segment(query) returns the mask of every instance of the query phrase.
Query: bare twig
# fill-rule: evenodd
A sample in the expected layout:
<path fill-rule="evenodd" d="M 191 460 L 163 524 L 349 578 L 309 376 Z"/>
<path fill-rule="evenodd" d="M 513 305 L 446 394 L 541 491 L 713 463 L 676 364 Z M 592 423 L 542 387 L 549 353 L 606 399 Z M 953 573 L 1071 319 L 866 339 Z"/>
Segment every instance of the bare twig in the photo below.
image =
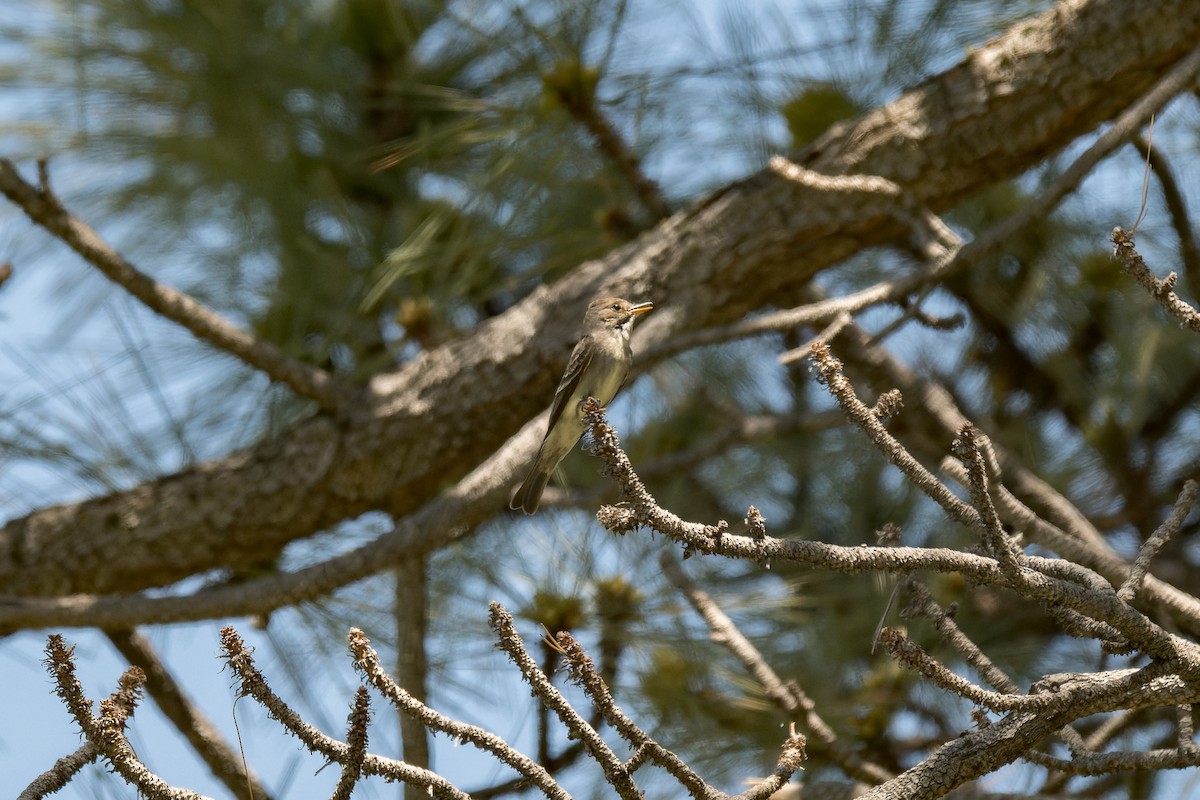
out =
<path fill-rule="evenodd" d="M 647 761 L 656 763 L 680 782 L 690 795 L 698 800 L 724 800 L 725 794 L 709 786 L 675 754 L 654 740 L 622 712 L 615 702 L 607 686 L 588 655 L 568 632 L 560 632 L 555 639 L 563 651 L 573 680 L 577 682 L 601 712 L 606 720 L 634 749 L 634 758 L 624 766 L 632 773 L 632 764 L 640 765 Z M 763 800 L 784 785 L 806 757 L 804 750 L 805 738 L 793 732 L 783 746 L 777 767 L 771 777 L 738 797 L 747 800 Z"/>
<path fill-rule="evenodd" d="M 1180 244 L 1180 256 L 1184 272 L 1188 279 L 1189 286 L 1194 294 L 1200 294 L 1200 246 L 1192 229 L 1192 224 L 1183 192 L 1163 152 L 1158 151 L 1151 160 L 1147 155 L 1150 168 L 1158 179 L 1166 207 Z M 1138 134 L 1131 138 L 1131 143 L 1144 154 L 1148 154 L 1150 149 L 1150 144 L 1147 139 Z"/>
<path fill-rule="evenodd" d="M 53 634 L 48 638 L 46 665 L 56 684 L 56 692 L 71 712 L 88 740 L 101 752 L 120 776 L 151 800 L 202 800 L 202 795 L 169 785 L 150 770 L 137 758 L 124 732 L 125 723 L 140 698 L 145 676 L 138 667 L 130 667 L 120 678 L 120 691 L 113 697 L 100 702 L 100 716 L 93 715 L 91 702 L 84 697 L 81 685 L 76 676 L 72 648 L 67 648 L 61 635 Z"/>
<path fill-rule="evenodd" d="M 365 687 L 360 686 L 356 691 L 355 699 L 348 717 L 348 727 L 346 740 L 349 746 L 346 760 L 341 762 L 342 768 L 339 779 L 330 800 L 349 800 L 355 787 L 361 778 L 368 740 L 368 725 L 370 720 L 369 695 Z"/>
<path fill-rule="evenodd" d="M 1148 705 L 1157 706 L 1172 704 L 1174 697 L 1200 696 L 1200 688 L 1192 687 L 1178 676 L 1170 673 L 1170 668 L 1163 662 L 1154 662 L 1140 669 L 1124 669 L 1090 674 L 1074 673 L 1047 676 L 1036 683 L 1031 694 L 1003 694 L 985 690 L 956 674 L 940 663 L 898 629 L 886 627 L 880 639 L 895 658 L 906 667 L 918 672 L 946 690 L 974 703 L 999 712 L 1017 711 L 1042 712 L 1057 708 L 1065 709 L 1084 701 L 1112 710 Z"/>
<path fill-rule="evenodd" d="M 235 795 L 241 794 L 248 786 L 256 800 L 270 800 L 271 795 L 255 776 L 247 775 L 244 762 L 239 753 L 226 742 L 217 729 L 187 696 L 178 684 L 145 635 L 139 631 L 126 629 L 107 631 L 108 638 L 126 660 L 143 670 L 145 677 L 145 690 L 215 776 Z"/>
<path fill-rule="evenodd" d="M 517 751 L 500 737 L 481 728 L 452 720 L 438 713 L 415 698 L 396 683 L 383 667 L 377 653 L 361 630 L 352 627 L 349 636 L 349 646 L 357 667 L 366 679 L 403 714 L 416 720 L 428 730 L 442 732 L 461 742 L 468 742 L 491 754 L 517 772 L 531 785 L 553 800 L 570 800 L 568 796 L 543 766 Z"/>
<path fill-rule="evenodd" d="M 783 353 L 777 357 L 778 362 L 785 366 L 810 356 L 812 347 L 815 343 L 832 341 L 837 335 L 842 330 L 852 322 L 851 314 L 843 312 L 836 317 L 810 341 L 798 347 Z"/>
<path fill-rule="evenodd" d="M 949 614 L 937 604 L 924 584 L 914 578 L 909 578 L 903 585 L 910 598 L 910 603 L 902 612 L 902 617 L 920 616 L 931 620 L 939 634 L 951 645 L 988 685 L 1005 694 L 1016 694 L 1019 690 L 1017 684 L 1001 670 L 962 632 Z"/>
<path fill-rule="evenodd" d="M 943 508 L 951 518 L 972 530 L 983 533 L 984 524 L 978 511 L 962 501 L 947 487 L 914 458 L 889 432 L 872 410 L 860 400 L 843 372 L 843 363 L 834 357 L 826 345 L 819 342 L 812 345 L 812 354 L 819 378 L 854 423 L 864 432 L 874 445 L 920 489 Z"/>
<path fill-rule="evenodd" d="M 1027 759 L 1041 766 L 1074 776 L 1093 776 L 1116 772 L 1127 772 L 1137 770 L 1157 771 L 1171 769 L 1183 769 L 1200 766 L 1200 747 L 1190 751 L 1167 749 L 1145 751 L 1081 754 L 1066 760 L 1040 753 L 1031 753 Z"/>
<path fill-rule="evenodd" d="M 887 769 L 863 757 L 839 739 L 837 734 L 815 710 L 815 702 L 793 681 L 783 682 L 761 654 L 713 600 L 687 576 L 677 558 L 665 550 L 660 557 L 660 562 L 667 577 L 684 595 L 709 626 L 713 640 L 727 647 L 759 685 L 765 694 L 781 711 L 790 716 L 803 716 L 804 725 L 816 741 L 815 745 L 823 750 L 851 777 L 870 784 L 882 783 L 893 776 Z"/>
<path fill-rule="evenodd" d="M 580 740 L 603 771 L 608 782 L 624 800 L 638 800 L 641 794 L 633 780 L 631 771 L 620 760 L 589 723 L 580 716 L 541 670 L 524 645 L 511 616 L 498 602 L 492 602 L 489 607 L 489 623 L 499 638 L 499 646 L 517 667 L 542 703 L 557 715 L 572 737 Z"/>
<path fill-rule="evenodd" d="M 557 634 L 556 641 L 563 652 L 572 679 L 580 685 L 614 730 L 632 746 L 637 757 L 635 764 L 654 762 L 671 774 L 694 798 L 709 798 L 714 791 L 676 755 L 655 741 L 621 711 L 591 660 L 572 636 L 566 631 Z M 632 772 L 627 763 L 623 768 Z"/>
<path fill-rule="evenodd" d="M 984 547 L 1000 564 L 1012 583 L 1017 584 L 1021 582 L 1020 571 L 1024 565 L 1024 555 L 1005 532 L 989 492 L 988 475 L 980 440 L 985 438 L 972 424 L 966 423 L 960 429 L 953 446 L 968 472 L 968 484 L 972 501 L 979 514 L 982 525 L 979 529 L 982 535 Z"/>
<path fill-rule="evenodd" d="M 94 761 L 101 756 L 101 751 L 89 740 L 72 753 L 57 760 L 51 768 L 34 779 L 18 796 L 17 800 L 40 800 L 59 791 L 67 785 L 81 769 Z"/>
<path fill-rule="evenodd" d="M 1180 324 L 1193 332 L 1200 333 L 1200 312 L 1177 296 L 1173 290 L 1178 278 L 1176 272 L 1171 272 L 1162 280 L 1157 279 L 1140 254 L 1136 251 L 1132 237 L 1119 227 L 1112 230 L 1111 240 L 1114 245 L 1114 255 L 1119 259 L 1123 266 L 1137 281 L 1162 307 L 1166 312 L 1177 319 Z"/>
<path fill-rule="evenodd" d="M 39 164 L 40 185 L 35 187 L 22 178 L 11 161 L 0 158 L 0 191 L 32 220 L 67 245 L 112 281 L 122 287 L 153 311 L 181 325 L 197 337 L 235 356 L 247 364 L 288 386 L 300 396 L 314 400 L 324 410 L 335 411 L 345 407 L 350 399 L 350 390 L 324 371 L 293 358 L 274 345 L 237 326 L 191 296 L 160 283 L 139 270 L 102 239 L 96 231 L 68 212 L 49 188 L 44 163 Z"/>
<path fill-rule="evenodd" d="M 223 657 L 240 684 L 239 694 L 255 699 L 289 732 L 296 737 L 311 751 L 339 764 L 346 764 L 351 757 L 351 746 L 327 736 L 306 721 L 271 690 L 265 678 L 254 665 L 251 653 L 233 628 L 227 627 L 221 630 L 221 645 Z M 387 779 L 425 787 L 433 797 L 448 800 L 469 800 L 468 796 L 443 777 L 423 768 L 414 767 L 403 762 L 367 753 L 362 758 L 362 774 L 382 776 Z"/>
<path fill-rule="evenodd" d="M 961 241 L 945 222 L 896 182 L 881 176 L 855 174 L 830 176 L 808 169 L 777 154 L 770 160 L 769 168 L 790 181 L 806 187 L 832 193 L 862 195 L 866 201 L 879 205 L 879 211 L 893 217 L 909 228 L 912 244 L 931 262 L 942 262 L 937 266 L 942 269 L 961 245 Z"/>
<path fill-rule="evenodd" d="M 1200 485 L 1194 480 L 1187 480 L 1184 485 L 1171 514 L 1147 539 L 1142 545 L 1126 579 L 1118 591 L 1118 597 L 1127 602 L 1133 602 L 1141 590 L 1151 562 L 1159 550 L 1182 526 L 1200 494 Z"/>

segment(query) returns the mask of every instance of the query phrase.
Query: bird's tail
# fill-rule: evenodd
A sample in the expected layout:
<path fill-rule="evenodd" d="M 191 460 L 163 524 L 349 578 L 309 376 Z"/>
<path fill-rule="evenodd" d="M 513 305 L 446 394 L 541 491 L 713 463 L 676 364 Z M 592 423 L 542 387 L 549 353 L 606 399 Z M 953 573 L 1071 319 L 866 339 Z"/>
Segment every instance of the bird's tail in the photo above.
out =
<path fill-rule="evenodd" d="M 537 511 L 541 497 L 551 475 L 553 468 L 547 469 L 540 457 L 534 464 L 526 478 L 514 495 L 510 503 L 510 508 L 522 510 L 526 515 L 532 515 Z"/>

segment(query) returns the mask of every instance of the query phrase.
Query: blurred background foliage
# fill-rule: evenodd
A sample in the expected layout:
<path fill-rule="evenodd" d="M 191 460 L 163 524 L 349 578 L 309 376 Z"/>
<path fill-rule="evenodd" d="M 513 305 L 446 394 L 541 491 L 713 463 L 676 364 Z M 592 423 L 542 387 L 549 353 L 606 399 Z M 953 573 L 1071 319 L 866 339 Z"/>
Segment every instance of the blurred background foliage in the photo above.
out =
<path fill-rule="evenodd" d="M 0 83 L 14 100 L 0 106 L 0 138 L 10 159 L 48 155 L 56 190 L 145 270 L 192 293 L 298 356 L 361 383 L 499 314 L 535 287 L 636 236 L 668 212 L 813 140 L 832 123 L 892 99 L 1047 2 L 916 0 L 667 3 L 638 0 L 194 0 L 43 0 L 4 20 Z M 1195 473 L 1200 351 L 1110 263 L 1105 234 L 1135 217 L 1142 156 L 1130 146 L 1057 212 L 1027 227 L 996 256 L 949 280 L 927 300 L 927 311 L 966 320 L 950 332 L 905 324 L 887 342 L 904 361 L 945 382 L 967 412 L 1034 471 L 1074 500 L 1127 553 L 1159 523 L 1182 479 Z M 589 515 L 605 489 L 588 458 L 572 456 L 563 471 L 581 501 L 525 521 L 499 518 L 430 560 L 429 688 L 435 706 L 464 712 L 516 739 L 532 735 L 525 695 L 498 697 L 490 680 L 500 673 L 484 623 L 486 601 L 497 597 L 530 620 L 578 631 L 620 687 L 621 702 L 699 769 L 736 779 L 772 764 L 783 722 L 660 576 L 657 541 L 603 538 Z M 161 327 L 4 211 L 2 239 L 20 283 L 35 266 L 51 275 L 38 295 L 47 309 L 28 347 L 4 350 L 10 385 L 0 396 L 4 470 L 25 470 L 0 501 L 8 519 L 35 505 L 128 485 L 270 435 L 308 410 L 222 356 Z M 737 519 L 750 502 L 765 512 L 772 533 L 855 545 L 894 522 L 906 543 L 971 544 L 835 415 L 804 364 L 779 368 L 774 356 L 811 338 L 801 332 L 694 350 L 653 368 L 614 410 L 626 443 L 662 503 L 689 520 Z M 833 726 L 882 763 L 899 770 L 968 723 L 966 710 L 869 651 L 891 584 L 771 564 L 771 569 L 696 560 L 687 564 L 785 677 L 797 679 Z M 963 604 L 957 620 L 1017 682 L 1098 654 L 1064 639 L 1036 609 L 944 576 L 932 581 L 939 600 Z M 352 623 L 386 646 L 391 626 L 382 576 L 270 619 L 269 640 L 294 671 L 296 691 L 313 693 L 313 674 L 346 672 L 336 642 Z M 960 233 L 978 232 L 1013 213 L 1064 165 L 1055 157 L 1021 179 L 993 187 L 947 214 Z M 1196 103 L 1178 102 L 1155 136 L 1185 187 L 1196 187 Z M 817 279 L 826 293 L 848 292 L 914 266 L 907 252 L 873 250 Z M 1185 297 L 1200 291 L 1152 178 L 1150 212 L 1138 242 L 1182 274 Z M 377 535 L 387 524 L 373 515 L 296 545 L 283 555 L 286 567 L 308 563 Z M 1182 589 L 1198 590 L 1193 524 L 1162 559 Z M 602 136 L 614 130 L 652 189 L 635 185 Z M 1101 781 L 1099 789 L 1151 797 L 1155 779 Z M 886 308 L 864 315 L 864 326 L 879 331 L 901 312 Z M 837 775 L 818 758 L 809 778 Z M 519 734 L 502 729 L 508 719 L 526 719 Z"/>

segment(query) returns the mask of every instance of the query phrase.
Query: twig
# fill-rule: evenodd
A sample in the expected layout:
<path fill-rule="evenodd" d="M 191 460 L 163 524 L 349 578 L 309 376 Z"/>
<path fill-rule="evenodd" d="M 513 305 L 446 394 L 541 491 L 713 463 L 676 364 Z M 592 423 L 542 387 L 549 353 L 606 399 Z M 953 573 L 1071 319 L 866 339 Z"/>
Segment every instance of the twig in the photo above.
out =
<path fill-rule="evenodd" d="M 543 766 L 523 755 L 498 736 L 478 727 L 449 719 L 420 702 L 396 683 L 382 666 L 378 655 L 363 632 L 353 627 L 348 638 L 350 650 L 354 658 L 356 668 L 360 670 L 367 681 L 405 715 L 416 720 L 428 730 L 442 732 L 460 742 L 468 742 L 491 754 L 517 772 L 531 785 L 553 800 L 570 800 L 568 795 Z"/>
<path fill-rule="evenodd" d="M 355 699 L 348 717 L 348 727 L 346 740 L 349 746 L 346 760 L 342 762 L 342 769 L 339 779 L 330 800 L 350 800 L 351 795 L 362 775 L 368 740 L 368 725 L 370 720 L 369 695 L 365 687 L 359 686 L 355 694 Z"/>
<path fill-rule="evenodd" d="M 920 489 L 943 508 L 951 518 L 972 530 L 983 533 L 984 524 L 978 511 L 962 501 L 920 463 L 891 435 L 871 409 L 860 400 L 843 372 L 843 363 L 834 357 L 827 346 L 819 342 L 812 345 L 812 356 L 821 381 L 854 423 L 864 432 L 874 445 Z"/>
<path fill-rule="evenodd" d="M 1118 597 L 1127 602 L 1132 603 L 1141 590 L 1151 562 L 1160 549 L 1182 526 L 1200 494 L 1200 485 L 1194 480 L 1187 480 L 1184 485 L 1171 514 L 1147 539 L 1139 550 L 1127 577 L 1118 591 Z"/>
<path fill-rule="evenodd" d="M 851 314 L 843 312 L 836 317 L 810 341 L 801 346 L 780 354 L 777 358 L 778 363 L 785 366 L 807 357 L 811 354 L 812 346 L 819 342 L 830 342 L 845 328 L 852 322 Z"/>
<path fill-rule="evenodd" d="M 1083 698 L 1094 703 L 1105 697 L 1105 707 L 1124 708 L 1124 702 L 1136 693 L 1148 705 L 1166 705 L 1171 699 L 1164 697 L 1159 703 L 1144 690 L 1147 685 L 1159 678 L 1171 678 L 1176 691 L 1200 693 L 1200 689 L 1190 689 L 1178 676 L 1169 674 L 1169 668 L 1164 662 L 1154 662 L 1141 669 L 1126 669 L 1090 674 L 1069 673 L 1061 676 L 1047 676 L 1036 684 L 1032 694 L 1012 694 L 987 691 L 956 674 L 940 663 L 898 629 L 885 627 L 880 640 L 901 664 L 921 674 L 942 688 L 974 703 L 999 712 L 1019 711 L 1042 712 L 1054 708 L 1066 708 Z"/>
<path fill-rule="evenodd" d="M 239 327 L 187 294 L 162 284 L 140 271 L 103 240 L 96 231 L 68 212 L 49 188 L 44 162 L 39 164 L 40 186 L 36 188 L 22 178 L 11 161 L 0 158 L 0 191 L 32 220 L 67 245 L 112 281 L 122 287 L 156 313 L 183 326 L 194 335 L 288 386 L 300 396 L 314 400 L 325 411 L 336 411 L 345 407 L 351 398 L 350 390 L 328 373 L 293 358 L 274 345 Z"/>
<path fill-rule="evenodd" d="M 980 530 L 985 549 L 996 559 L 1013 584 L 1020 584 L 1024 555 L 1004 531 L 989 491 L 987 469 L 980 440 L 984 436 L 970 423 L 965 423 L 959 430 L 958 436 L 952 445 L 967 470 L 970 495 L 982 523 Z"/>
<path fill-rule="evenodd" d="M 937 604 L 924 584 L 914 578 L 909 578 L 903 585 L 910 598 L 910 603 L 900 614 L 905 617 L 920 616 L 932 621 L 936 630 L 980 676 L 988 685 L 1005 694 L 1016 694 L 1019 690 L 1017 684 L 991 661 L 959 628 L 949 614 Z"/>
<path fill-rule="evenodd" d="M 18 796 L 17 800 L 40 800 L 59 791 L 67 785 L 81 769 L 94 761 L 101 756 L 101 751 L 89 740 L 72 753 L 57 760 L 53 766 L 33 780 Z"/>
<path fill-rule="evenodd" d="M 1136 251 L 1132 237 L 1119 227 L 1112 230 L 1111 240 L 1114 245 L 1114 255 L 1121 261 L 1122 265 L 1166 312 L 1177 319 L 1181 325 L 1196 333 L 1200 333 L 1200 312 L 1179 298 L 1173 290 L 1178 278 L 1176 272 L 1171 272 L 1162 280 L 1157 279 L 1140 254 Z"/>
<path fill-rule="evenodd" d="M 631 771 L 620 760 L 589 723 L 580 716 L 541 670 L 526 648 L 508 611 L 496 601 L 489 604 L 489 623 L 499 638 L 499 647 L 517 667 L 542 703 L 557 715 L 572 738 L 580 740 L 603 771 L 607 781 L 624 800 L 640 800 L 641 794 L 633 780 Z"/>
<path fill-rule="evenodd" d="M 223 657 L 240 684 L 239 695 L 254 698 L 289 732 L 300 740 L 311 752 L 318 753 L 337 764 L 345 764 L 351 756 L 351 747 L 324 734 L 307 722 L 271 690 L 265 678 L 254 665 L 251 653 L 231 626 L 221 630 L 221 645 Z M 446 800 L 470 800 L 469 796 L 440 775 L 402 762 L 367 753 L 363 757 L 362 774 L 383 776 L 386 780 L 398 781 L 425 788 L 433 797 Z"/>
<path fill-rule="evenodd" d="M 1192 292 L 1200 295 L 1200 247 L 1192 229 L 1192 224 L 1183 192 L 1164 154 L 1159 150 L 1153 159 L 1149 159 L 1150 168 L 1158 178 L 1167 210 L 1180 244 L 1180 256 L 1185 274 Z M 1131 138 L 1131 144 L 1142 152 L 1148 154 L 1151 144 L 1138 133 Z"/>
<path fill-rule="evenodd" d="M 130 667 L 120 678 L 120 690 L 116 695 L 101 702 L 99 716 L 93 715 L 91 702 L 84 697 L 81 684 L 75 674 L 72 648 L 67 648 L 61 635 L 53 634 L 48 639 L 45 664 L 56 684 L 56 692 L 71 712 L 88 740 L 101 752 L 120 776 L 151 800 L 204 800 L 200 794 L 171 786 L 158 777 L 137 758 L 124 732 L 125 723 L 140 698 L 145 676 L 138 667 Z"/>
<path fill-rule="evenodd" d="M 909 228 L 913 245 L 931 262 L 940 262 L 938 269 L 943 269 L 962 244 L 960 239 L 945 222 L 898 183 L 882 176 L 857 174 L 845 175 L 826 175 L 804 167 L 777 154 L 770 159 L 769 168 L 790 181 L 809 188 L 832 193 L 861 195 L 881 206 L 881 210 Z"/>
<path fill-rule="evenodd" d="M 660 556 L 660 563 L 668 580 L 681 591 L 695 610 L 709 626 L 713 640 L 727 647 L 759 685 L 767 697 L 788 716 L 803 714 L 805 725 L 816 741 L 850 777 L 871 784 L 882 783 L 894 775 L 883 767 L 862 757 L 839 739 L 838 735 L 815 710 L 815 702 L 793 681 L 784 682 L 775 672 L 761 654 L 713 600 L 687 576 L 677 558 L 665 550 Z"/>
<path fill-rule="evenodd" d="M 678 780 L 691 796 L 700 800 L 721 800 L 727 796 L 707 785 L 682 759 L 653 739 L 622 712 L 615 702 L 608 688 L 590 658 L 570 633 L 565 631 L 557 634 L 556 641 L 562 649 L 573 680 L 580 685 L 608 722 L 634 749 L 635 754 L 626 768 L 649 761 L 657 764 Z M 804 750 L 805 738 L 793 732 L 783 746 L 778 764 L 772 777 L 738 797 L 748 800 L 764 799 L 781 787 L 801 765 L 806 756 Z"/>
<path fill-rule="evenodd" d="M 622 712 L 616 704 L 609 690 L 590 659 L 570 633 L 564 631 L 558 633 L 555 638 L 564 655 L 572 679 L 582 687 L 585 693 L 617 733 L 633 747 L 637 758 L 635 763 L 654 762 L 673 776 L 694 798 L 707 798 L 713 796 L 713 790 L 685 763 L 673 753 L 654 740 Z M 629 771 L 629 764 L 623 767 Z"/>
<path fill-rule="evenodd" d="M 149 641 L 140 631 L 127 629 L 107 631 L 108 638 L 129 663 L 142 669 L 145 675 L 145 690 L 211 771 L 235 796 L 243 793 L 248 784 L 255 800 L 270 800 L 270 794 L 257 778 L 247 774 L 243 759 L 223 738 L 217 729 L 191 701 L 177 683 Z"/>
<path fill-rule="evenodd" d="M 1041 766 L 1075 776 L 1092 776 L 1115 772 L 1127 772 L 1136 770 L 1157 771 L 1172 769 L 1183 769 L 1200 766 L 1200 748 L 1190 751 L 1163 749 L 1148 751 L 1101 753 L 1077 755 L 1068 760 L 1033 751 L 1026 756 L 1028 760 Z"/>

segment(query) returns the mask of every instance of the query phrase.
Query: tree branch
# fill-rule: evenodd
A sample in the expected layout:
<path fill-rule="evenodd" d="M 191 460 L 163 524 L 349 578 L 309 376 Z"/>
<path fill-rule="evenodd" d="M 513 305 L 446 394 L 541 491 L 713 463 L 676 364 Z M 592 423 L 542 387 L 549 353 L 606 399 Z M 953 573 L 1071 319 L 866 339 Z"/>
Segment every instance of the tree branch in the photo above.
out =
<path fill-rule="evenodd" d="M 605 258 L 582 265 L 553 287 L 544 287 L 470 336 L 451 342 L 374 381 L 368 399 L 348 410 L 336 426 L 322 416 L 299 424 L 279 439 L 201 468 L 79 504 L 42 509 L 0 530 L 0 582 L 14 595 L 57 595 L 127 591 L 165 585 L 202 570 L 244 564 L 343 519 L 378 508 L 400 517 L 421 506 L 445 484 L 473 468 L 544 404 L 562 370 L 585 303 L 602 291 L 654 298 L 662 305 L 642 331 L 642 341 L 657 341 L 733 321 L 762 308 L 795 305 L 813 274 L 866 248 L 907 238 L 907 230 L 886 211 L 887 204 L 801 186 L 769 170 L 729 186 Z M 1121 0 L 1065 3 L 972 51 L 963 62 L 877 111 L 836 127 L 794 161 L 806 169 L 830 176 L 858 172 L 894 180 L 934 213 L 998 180 L 1013 177 L 1122 111 L 1195 48 L 1200 28 L 1188 0 L 1161 3 L 1155 14 L 1131 14 Z"/>
<path fill-rule="evenodd" d="M 129 663 L 141 669 L 145 678 L 144 687 L 166 718 L 171 722 L 213 774 L 235 797 L 248 788 L 256 799 L 270 800 L 271 795 L 255 776 L 247 774 L 243 759 L 224 739 L 199 708 L 194 705 L 177 683 L 148 640 L 140 631 L 129 629 L 107 631 L 107 635 L 115 647 Z"/>
<path fill-rule="evenodd" d="M 686 575 L 676 557 L 665 550 L 659 558 L 667 579 L 678 588 L 710 628 L 712 639 L 726 647 L 742 664 L 772 702 L 790 717 L 803 716 L 805 727 L 816 740 L 814 748 L 824 752 L 851 777 L 870 784 L 882 783 L 894 775 L 878 764 L 864 758 L 840 740 L 836 733 L 815 710 L 815 702 L 793 681 L 784 682 L 715 602 Z"/>
<path fill-rule="evenodd" d="M 0 158 L 0 191 L 32 220 L 68 246 L 112 281 L 123 288 L 153 311 L 185 328 L 198 338 L 211 344 L 286 385 L 302 397 L 314 400 L 324 411 L 339 411 L 352 400 L 351 390 L 337 382 L 330 374 L 292 358 L 274 345 L 238 327 L 189 295 L 162 284 L 140 271 L 103 240 L 96 231 L 70 213 L 47 185 L 45 161 L 39 163 L 40 186 L 36 187 L 24 180 L 10 160 Z"/>

